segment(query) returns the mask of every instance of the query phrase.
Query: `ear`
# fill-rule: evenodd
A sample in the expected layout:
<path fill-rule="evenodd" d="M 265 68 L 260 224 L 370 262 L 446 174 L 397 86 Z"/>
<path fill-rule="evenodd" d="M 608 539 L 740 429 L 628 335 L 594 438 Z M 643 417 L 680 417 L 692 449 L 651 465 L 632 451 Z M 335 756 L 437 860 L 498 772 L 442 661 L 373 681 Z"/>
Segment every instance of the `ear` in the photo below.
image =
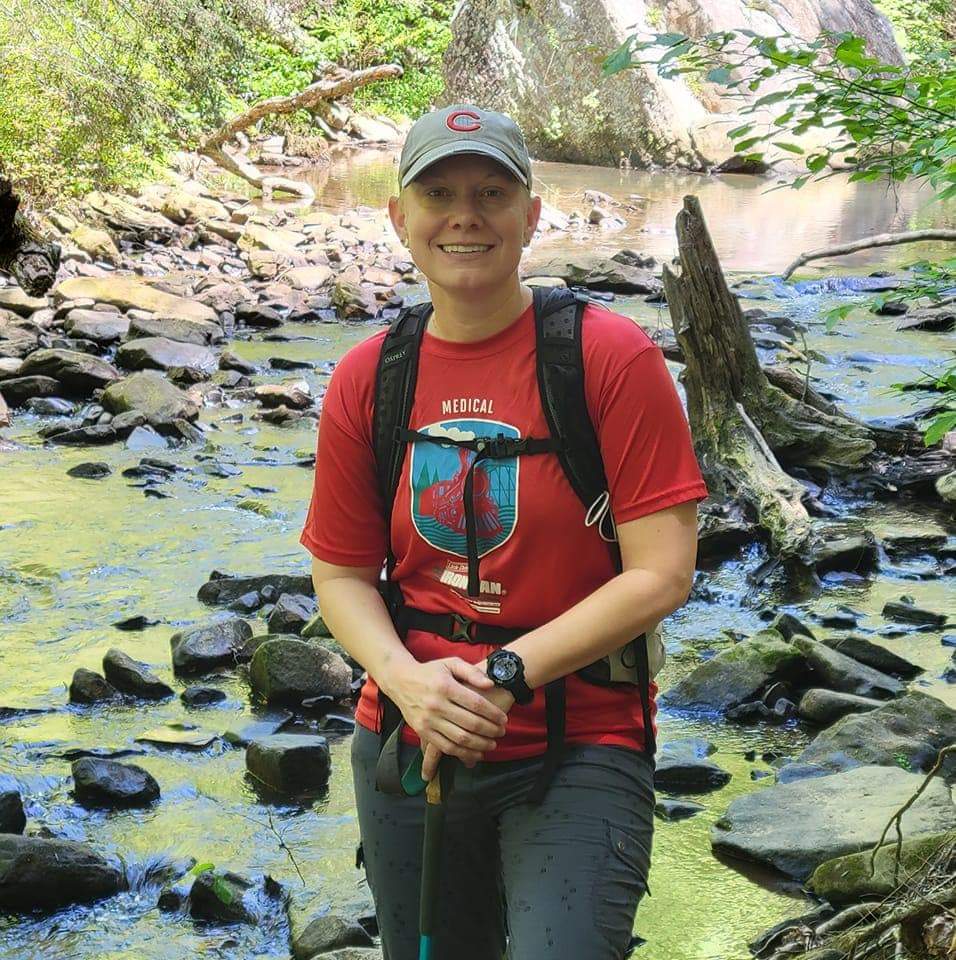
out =
<path fill-rule="evenodd" d="M 542 207 L 542 200 L 540 196 L 534 195 L 530 199 L 528 206 L 526 220 L 526 228 L 525 233 L 528 239 L 526 245 L 537 230 L 538 223 L 540 219 Z"/>
<path fill-rule="evenodd" d="M 393 196 L 388 199 L 388 212 L 394 230 L 399 238 L 403 243 L 406 232 L 405 222 L 406 218 L 400 198 L 401 197 Z"/>

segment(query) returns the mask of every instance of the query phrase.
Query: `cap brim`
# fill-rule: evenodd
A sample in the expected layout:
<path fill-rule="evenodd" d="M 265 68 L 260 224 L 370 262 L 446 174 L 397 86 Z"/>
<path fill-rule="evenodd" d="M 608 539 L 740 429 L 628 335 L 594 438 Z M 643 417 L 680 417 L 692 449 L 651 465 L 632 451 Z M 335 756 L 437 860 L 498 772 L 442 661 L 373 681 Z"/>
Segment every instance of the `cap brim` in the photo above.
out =
<path fill-rule="evenodd" d="M 425 154 L 412 165 L 401 180 L 401 188 L 405 187 L 433 164 L 451 155 L 475 154 L 489 157 L 508 169 L 525 187 L 529 185 L 526 176 L 515 163 L 501 150 L 491 145 L 475 140 L 468 140 L 463 142 L 444 144 Z"/>

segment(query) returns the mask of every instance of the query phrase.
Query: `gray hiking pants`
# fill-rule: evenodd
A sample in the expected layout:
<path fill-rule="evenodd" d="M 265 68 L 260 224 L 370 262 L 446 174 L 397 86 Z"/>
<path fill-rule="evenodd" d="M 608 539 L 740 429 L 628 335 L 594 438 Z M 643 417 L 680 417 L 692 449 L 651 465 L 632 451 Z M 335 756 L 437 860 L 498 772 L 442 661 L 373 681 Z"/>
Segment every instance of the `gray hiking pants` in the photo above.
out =
<path fill-rule="evenodd" d="M 441 873 L 441 895 L 434 949 L 437 960 L 570 960 L 621 960 L 628 951 L 637 904 L 645 891 L 652 843 L 654 799 L 652 765 L 645 754 L 615 746 L 570 745 L 543 802 L 535 807 L 523 801 L 540 770 L 542 759 L 479 763 L 472 771 L 459 764 L 446 812 Z M 352 743 L 353 772 L 366 871 L 377 910 L 385 960 L 418 960 L 418 928 L 424 797 L 396 797 L 375 791 L 379 737 L 358 725 Z M 402 770 L 412 759 L 416 748 L 402 745 Z"/>

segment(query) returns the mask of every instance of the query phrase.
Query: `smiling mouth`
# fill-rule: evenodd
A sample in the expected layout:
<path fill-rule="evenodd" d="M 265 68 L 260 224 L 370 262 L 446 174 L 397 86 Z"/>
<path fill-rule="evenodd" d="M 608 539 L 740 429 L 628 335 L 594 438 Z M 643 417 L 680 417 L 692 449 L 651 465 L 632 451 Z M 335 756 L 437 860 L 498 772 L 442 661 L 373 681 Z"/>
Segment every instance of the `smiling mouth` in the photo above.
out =
<path fill-rule="evenodd" d="M 443 252 L 455 255 L 478 255 L 492 249 L 492 245 L 484 244 L 440 244 L 439 247 Z"/>

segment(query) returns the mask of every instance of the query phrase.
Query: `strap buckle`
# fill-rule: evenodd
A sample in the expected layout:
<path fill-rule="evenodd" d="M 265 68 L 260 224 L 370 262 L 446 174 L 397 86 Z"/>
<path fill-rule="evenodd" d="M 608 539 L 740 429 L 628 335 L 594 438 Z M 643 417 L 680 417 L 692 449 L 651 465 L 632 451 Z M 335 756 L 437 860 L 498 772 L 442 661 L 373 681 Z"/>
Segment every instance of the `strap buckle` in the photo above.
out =
<path fill-rule="evenodd" d="M 449 639 L 454 642 L 476 643 L 477 641 L 473 632 L 468 632 L 478 626 L 477 622 L 461 615 L 457 614 L 451 614 L 452 624 L 452 632 Z"/>
<path fill-rule="evenodd" d="M 496 437 L 477 437 L 476 442 L 476 449 L 479 454 L 485 454 L 493 459 L 502 459 L 514 456 L 522 451 L 522 440 L 499 433 Z"/>

